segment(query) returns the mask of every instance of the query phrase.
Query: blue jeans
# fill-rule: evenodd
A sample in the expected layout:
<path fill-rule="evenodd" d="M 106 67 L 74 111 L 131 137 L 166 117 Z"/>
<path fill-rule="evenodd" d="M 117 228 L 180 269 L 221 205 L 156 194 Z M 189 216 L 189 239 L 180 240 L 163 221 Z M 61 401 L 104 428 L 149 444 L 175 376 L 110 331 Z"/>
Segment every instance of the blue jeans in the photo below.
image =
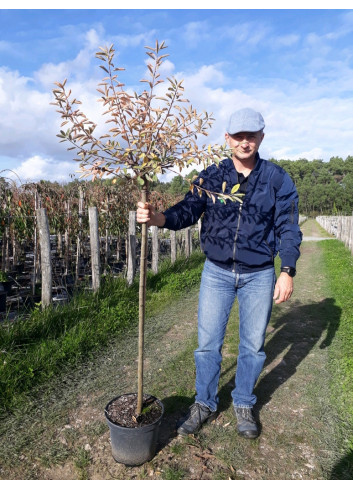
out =
<path fill-rule="evenodd" d="M 274 287 L 276 279 L 274 268 L 252 273 L 235 273 L 221 268 L 206 260 L 202 275 L 199 300 L 198 321 L 198 347 L 195 351 L 196 379 L 196 396 L 195 401 L 208 407 L 213 411 L 217 410 L 218 400 L 218 384 L 220 375 L 222 356 L 221 352 L 229 316 L 236 297 L 239 305 L 239 350 L 235 380 L 235 387 L 232 393 L 233 404 L 237 407 L 251 407 L 255 404 L 257 399 L 253 391 L 264 364 L 266 356 L 264 350 L 265 332 L 270 319 L 272 308 Z"/>

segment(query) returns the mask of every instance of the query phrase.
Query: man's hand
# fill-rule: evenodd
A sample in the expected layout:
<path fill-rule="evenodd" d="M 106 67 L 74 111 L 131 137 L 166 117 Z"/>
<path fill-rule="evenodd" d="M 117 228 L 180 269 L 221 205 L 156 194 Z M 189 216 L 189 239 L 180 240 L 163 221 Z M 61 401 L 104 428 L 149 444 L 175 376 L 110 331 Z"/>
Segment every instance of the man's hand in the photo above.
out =
<path fill-rule="evenodd" d="M 150 226 L 157 226 L 162 227 L 165 223 L 166 219 L 164 214 L 156 211 L 153 206 L 147 203 L 138 202 L 136 217 L 138 223 L 146 223 Z"/>
<path fill-rule="evenodd" d="M 278 304 L 289 300 L 292 294 L 293 290 L 293 278 L 283 271 L 278 278 L 276 283 L 274 292 L 273 299 L 275 299 L 275 303 Z"/>

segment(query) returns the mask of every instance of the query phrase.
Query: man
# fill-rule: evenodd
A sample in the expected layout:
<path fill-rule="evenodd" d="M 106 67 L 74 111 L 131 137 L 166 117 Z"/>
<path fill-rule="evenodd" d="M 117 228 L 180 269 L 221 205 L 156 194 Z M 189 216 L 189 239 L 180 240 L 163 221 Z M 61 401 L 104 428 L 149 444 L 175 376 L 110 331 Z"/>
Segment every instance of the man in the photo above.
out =
<path fill-rule="evenodd" d="M 230 312 L 236 296 L 239 304 L 239 351 L 235 381 L 232 396 L 238 434 L 246 438 L 256 438 L 259 433 L 252 409 L 257 399 L 253 391 L 264 364 L 266 356 L 264 350 L 265 332 L 270 318 L 273 300 L 278 304 L 288 300 L 293 293 L 293 279 L 302 236 L 298 223 L 298 197 L 296 189 L 288 174 L 280 166 L 260 158 L 258 150 L 264 137 L 263 130 L 265 126 L 262 114 L 246 107 L 231 114 L 225 137 L 228 145 L 232 152 L 232 158 L 225 159 L 218 166 L 212 165 L 202 172 L 194 183 L 209 192 L 229 194 L 234 185 L 240 184 L 239 192 L 243 193 L 242 203 L 226 201 L 215 193 L 216 203 L 204 192 L 199 196 L 195 187 L 193 192 L 189 191 L 182 201 L 162 213 L 157 212 L 148 204 L 138 203 L 137 221 L 176 230 L 192 225 L 203 215 L 201 238 L 201 245 L 206 257 L 200 288 L 198 319 L 198 347 L 195 351 L 196 379 L 196 398 L 186 417 L 179 422 L 178 433 L 184 435 L 196 433 L 204 423 L 216 417 L 218 402 L 217 392 L 222 358 L 221 351 Z M 281 272 L 277 280 L 274 271 L 274 259 L 278 251 L 281 259 Z M 222 183 L 226 181 L 226 191 L 222 191 Z"/>

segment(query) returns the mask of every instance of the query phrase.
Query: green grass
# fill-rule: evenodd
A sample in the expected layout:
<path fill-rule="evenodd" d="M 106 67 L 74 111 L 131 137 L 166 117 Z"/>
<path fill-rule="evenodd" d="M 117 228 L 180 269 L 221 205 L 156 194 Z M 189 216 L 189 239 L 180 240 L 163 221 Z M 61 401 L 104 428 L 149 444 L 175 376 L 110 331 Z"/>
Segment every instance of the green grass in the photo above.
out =
<path fill-rule="evenodd" d="M 186 474 L 184 469 L 179 467 L 175 464 L 172 464 L 162 469 L 162 479 L 165 480 L 184 480 Z"/>
<path fill-rule="evenodd" d="M 35 386 L 52 378 L 64 368 L 72 367 L 91 357 L 112 339 L 136 330 L 138 319 L 138 276 L 131 287 L 127 286 L 125 280 L 121 278 L 107 277 L 98 293 L 82 293 L 74 297 L 69 304 L 59 307 L 35 310 L 27 320 L 20 320 L 2 325 L 0 331 L 1 350 L 0 355 L 0 410 L 5 411 L 21 401 L 21 395 L 29 391 Z M 163 309 L 173 299 L 179 297 L 199 282 L 205 257 L 199 252 L 195 252 L 189 259 L 180 258 L 172 265 L 169 260 L 162 263 L 158 274 L 148 273 L 146 298 L 147 308 L 147 317 L 153 316 Z"/>
<path fill-rule="evenodd" d="M 339 479 L 353 477 L 353 354 L 353 259 L 350 252 L 341 241 L 332 240 L 320 243 L 324 254 L 325 273 L 329 280 L 330 292 L 335 304 L 340 310 L 339 326 L 332 337 L 327 339 L 331 344 L 330 351 L 330 366 L 332 382 L 331 389 L 333 401 L 337 408 L 342 428 L 342 432 L 346 453 L 338 463 L 333 472 L 332 477 Z"/>

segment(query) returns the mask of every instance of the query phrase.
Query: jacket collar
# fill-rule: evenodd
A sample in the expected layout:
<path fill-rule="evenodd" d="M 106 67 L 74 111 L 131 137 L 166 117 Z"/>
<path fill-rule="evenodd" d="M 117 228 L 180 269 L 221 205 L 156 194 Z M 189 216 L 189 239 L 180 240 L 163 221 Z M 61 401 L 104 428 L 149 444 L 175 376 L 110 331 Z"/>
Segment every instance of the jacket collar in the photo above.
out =
<path fill-rule="evenodd" d="M 225 161 L 227 169 L 231 179 L 231 184 L 233 185 L 237 183 L 238 182 L 237 173 L 234 164 L 233 160 L 231 158 L 227 158 Z M 262 160 L 260 157 L 259 153 L 257 151 L 255 158 L 255 166 L 254 168 L 249 175 L 249 179 L 252 174 L 259 172 L 261 165 Z"/>

